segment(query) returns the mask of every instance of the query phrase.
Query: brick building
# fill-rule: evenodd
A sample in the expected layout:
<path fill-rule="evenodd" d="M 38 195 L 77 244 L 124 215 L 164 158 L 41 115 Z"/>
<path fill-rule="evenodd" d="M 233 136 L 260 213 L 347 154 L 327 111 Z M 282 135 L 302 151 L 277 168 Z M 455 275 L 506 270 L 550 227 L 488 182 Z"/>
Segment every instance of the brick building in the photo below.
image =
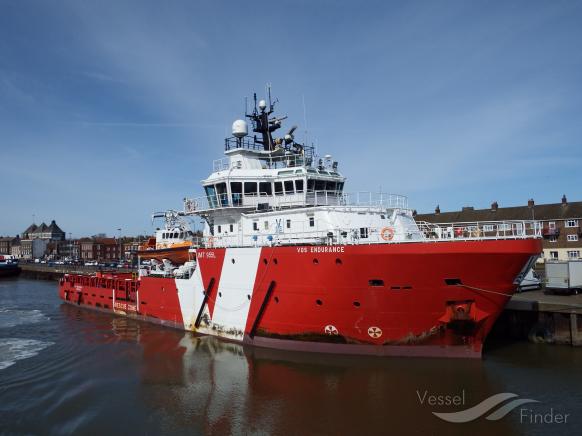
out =
<path fill-rule="evenodd" d="M 529 200 L 527 205 L 511 207 L 499 207 L 497 202 L 492 203 L 489 209 L 475 209 L 471 207 L 463 207 L 461 211 L 441 212 L 438 205 L 434 213 L 426 214 L 415 214 L 415 220 L 433 223 L 510 221 L 517 220 L 535 220 L 542 223 L 543 249 L 542 258 L 547 259 L 557 259 L 561 260 L 582 258 L 582 202 L 568 202 L 564 194 L 560 203 L 536 205 L 533 199 Z"/>
<path fill-rule="evenodd" d="M 18 235 L 15 237 L 0 237 L 0 254 L 12 254 L 12 247 L 15 243 L 19 243 L 20 240 Z"/>
<path fill-rule="evenodd" d="M 84 261 L 106 261 L 119 260 L 122 246 L 116 238 L 97 237 L 95 238 L 83 238 L 78 241 L 79 247 L 80 259 Z"/>

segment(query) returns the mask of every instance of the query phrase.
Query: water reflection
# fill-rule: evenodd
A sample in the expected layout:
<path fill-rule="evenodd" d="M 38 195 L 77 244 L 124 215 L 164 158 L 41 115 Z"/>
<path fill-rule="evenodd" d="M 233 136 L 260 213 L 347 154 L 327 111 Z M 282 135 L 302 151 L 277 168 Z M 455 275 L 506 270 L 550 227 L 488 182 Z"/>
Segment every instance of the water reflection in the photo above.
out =
<path fill-rule="evenodd" d="M 463 408 L 470 407 L 490 395 L 507 391 L 503 381 L 489 372 L 484 361 L 476 360 L 459 360 L 357 357 L 288 352 L 242 346 L 154 325 L 63 306 L 67 321 L 76 324 L 81 320 L 83 327 L 76 329 L 83 339 L 95 343 L 115 343 L 137 346 L 140 352 L 132 368 L 139 376 L 136 396 L 148 412 L 141 422 L 171 433 L 234 433 L 263 432 L 278 434 L 314 432 L 323 434 L 395 432 L 399 434 L 421 433 L 476 434 L 492 433 L 513 434 L 522 430 L 512 419 L 490 422 L 482 419 L 461 426 L 444 422 L 432 415 L 431 411 L 455 411 L 449 407 L 434 407 L 420 403 L 419 395 L 451 395 L 464 393 L 467 403 Z"/>

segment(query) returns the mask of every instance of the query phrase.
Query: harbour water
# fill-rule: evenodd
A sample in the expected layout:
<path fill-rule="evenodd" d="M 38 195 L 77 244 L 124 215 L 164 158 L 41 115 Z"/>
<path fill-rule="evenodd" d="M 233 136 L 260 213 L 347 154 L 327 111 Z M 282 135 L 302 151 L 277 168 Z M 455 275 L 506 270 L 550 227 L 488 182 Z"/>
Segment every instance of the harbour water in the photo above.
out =
<path fill-rule="evenodd" d="M 579 434 L 582 423 L 582 348 L 526 343 L 487 344 L 483 360 L 459 360 L 357 357 L 285 352 L 244 347 L 149 324 L 93 312 L 62 304 L 57 297 L 57 282 L 35 281 L 20 278 L 0 280 L 0 434 L 9 434 L 348 434 Z M 502 393 L 514 393 L 517 399 L 536 400 L 518 406 L 498 420 L 491 420 L 493 408 L 486 409 L 470 422 L 450 423 L 436 416 L 432 412 L 454 413 L 469 409 L 490 397 Z"/>

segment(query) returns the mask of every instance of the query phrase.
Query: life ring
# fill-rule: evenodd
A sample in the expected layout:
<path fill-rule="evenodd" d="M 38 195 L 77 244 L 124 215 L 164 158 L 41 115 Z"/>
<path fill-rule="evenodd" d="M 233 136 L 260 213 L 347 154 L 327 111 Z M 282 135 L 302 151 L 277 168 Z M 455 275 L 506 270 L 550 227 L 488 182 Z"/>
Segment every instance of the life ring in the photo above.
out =
<path fill-rule="evenodd" d="M 213 248 L 214 246 L 214 237 L 210 236 L 209 238 L 208 236 L 207 247 L 209 248 Z"/>
<path fill-rule="evenodd" d="M 394 235 L 394 228 L 390 227 L 383 227 L 380 233 L 382 239 L 387 241 L 391 241 L 393 239 Z"/>

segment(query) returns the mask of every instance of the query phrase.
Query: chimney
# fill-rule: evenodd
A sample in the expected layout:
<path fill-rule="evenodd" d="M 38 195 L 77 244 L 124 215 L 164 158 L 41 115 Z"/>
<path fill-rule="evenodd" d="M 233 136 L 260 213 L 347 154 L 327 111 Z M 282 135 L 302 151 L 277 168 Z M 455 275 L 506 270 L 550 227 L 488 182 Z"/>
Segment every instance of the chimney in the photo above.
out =
<path fill-rule="evenodd" d="M 565 193 L 562 197 L 561 201 L 562 205 L 563 206 L 567 206 L 568 202 L 567 204 L 567 199 Z"/>
<path fill-rule="evenodd" d="M 533 199 L 529 199 L 528 202 L 528 208 L 533 208 L 535 204 Z"/>
<path fill-rule="evenodd" d="M 440 212 L 440 208 L 438 204 L 435 209 L 435 215 L 439 215 L 441 211 Z"/>
<path fill-rule="evenodd" d="M 498 203 L 499 202 L 495 201 L 491 204 L 491 211 L 495 211 L 494 212 L 498 210 Z"/>

